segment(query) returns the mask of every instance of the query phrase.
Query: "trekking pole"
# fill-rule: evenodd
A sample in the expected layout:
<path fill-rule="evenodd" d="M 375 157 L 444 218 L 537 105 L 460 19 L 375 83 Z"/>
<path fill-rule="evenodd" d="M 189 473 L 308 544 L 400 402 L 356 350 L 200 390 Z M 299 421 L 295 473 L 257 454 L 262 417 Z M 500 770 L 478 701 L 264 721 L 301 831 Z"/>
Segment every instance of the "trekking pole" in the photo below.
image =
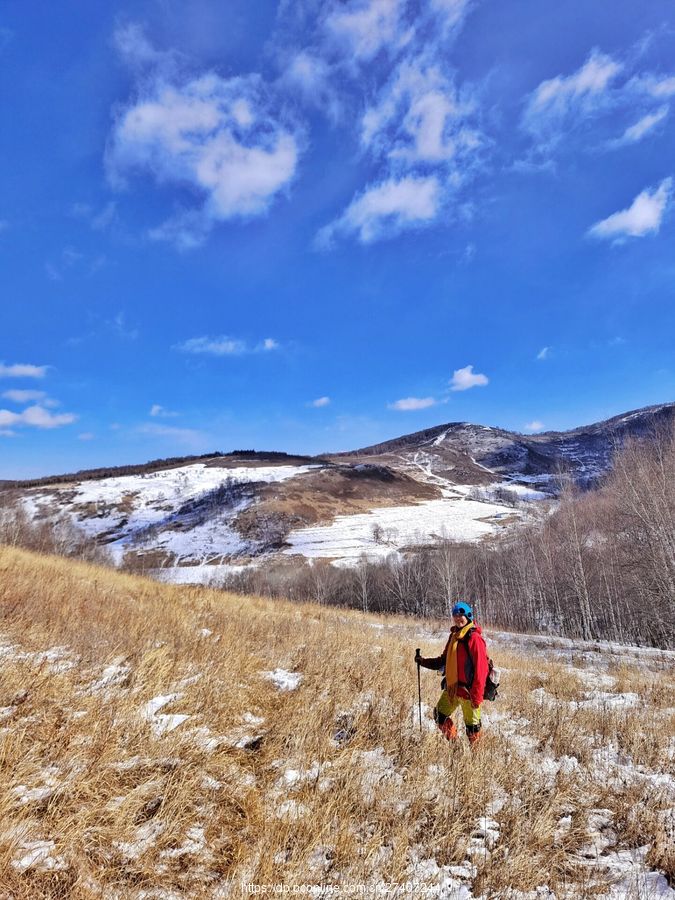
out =
<path fill-rule="evenodd" d="M 418 703 L 419 717 L 420 733 L 422 733 L 422 725 L 421 702 L 421 689 L 420 668 L 420 664 L 418 660 L 417 665 L 418 694 Z M 419 657 L 420 652 L 420 648 L 416 648 L 416 657 Z"/>

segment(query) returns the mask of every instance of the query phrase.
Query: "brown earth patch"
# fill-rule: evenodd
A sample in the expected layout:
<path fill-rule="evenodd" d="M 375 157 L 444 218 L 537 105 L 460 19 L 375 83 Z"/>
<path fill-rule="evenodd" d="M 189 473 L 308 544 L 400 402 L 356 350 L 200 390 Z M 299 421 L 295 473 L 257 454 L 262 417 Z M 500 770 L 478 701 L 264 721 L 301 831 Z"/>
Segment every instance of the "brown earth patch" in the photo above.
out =
<path fill-rule="evenodd" d="M 434 460 L 433 474 L 454 483 L 462 485 L 481 485 L 493 483 L 497 476 L 486 471 L 474 462 L 468 454 L 452 449 L 441 447 L 422 446 L 419 449 Z M 372 464 L 384 466 L 400 473 L 412 472 L 416 477 L 426 478 L 420 465 L 414 461 L 418 448 L 403 448 L 399 453 L 390 452 L 377 455 L 349 456 L 357 464 Z M 330 457 L 331 461 L 338 463 L 343 462 L 344 458 Z"/>
<path fill-rule="evenodd" d="M 258 503 L 241 512 L 234 524 L 243 536 L 259 540 L 270 522 L 274 522 L 278 532 L 286 534 L 292 529 L 314 525 L 330 524 L 338 515 L 363 513 L 375 508 L 415 504 L 420 501 L 436 499 L 442 496 L 438 488 L 381 465 L 375 465 L 370 464 L 328 467 L 278 484 L 268 484 L 261 487 Z"/>

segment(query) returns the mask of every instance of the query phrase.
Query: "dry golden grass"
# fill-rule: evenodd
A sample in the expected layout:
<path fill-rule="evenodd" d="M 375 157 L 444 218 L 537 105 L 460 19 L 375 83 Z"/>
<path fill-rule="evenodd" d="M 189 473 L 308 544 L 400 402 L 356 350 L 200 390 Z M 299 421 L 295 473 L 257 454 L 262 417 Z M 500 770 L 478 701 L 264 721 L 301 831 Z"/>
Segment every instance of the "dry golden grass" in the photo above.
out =
<path fill-rule="evenodd" d="M 414 648 L 439 653 L 443 642 L 417 636 L 422 624 L 403 618 L 366 616 L 355 612 L 230 595 L 200 588 L 174 587 L 96 567 L 0 548 L 0 898 L 247 897 L 242 883 L 300 885 L 438 882 L 442 875 L 461 877 L 477 897 L 501 898 L 545 884 L 560 897 L 597 897 L 610 876 L 583 853 L 598 832 L 593 810 L 606 809 L 614 834 L 607 847 L 648 847 L 648 863 L 674 874 L 668 791 L 660 791 L 654 775 L 672 771 L 673 693 L 667 673 L 650 675 L 625 663 L 612 669 L 616 691 L 641 694 L 648 708 L 584 707 L 587 672 L 490 647 L 506 674 L 498 704 L 485 706 L 488 718 L 480 750 L 472 756 L 464 739 L 451 746 L 432 728 L 419 733 Z M 645 771 L 619 785 L 622 769 L 596 772 L 597 753 L 608 749 Z M 143 714 L 150 700 L 177 694 L 157 714 L 190 716 L 173 730 L 158 733 L 163 720 Z M 282 691 L 262 673 L 279 668 L 303 674 L 297 690 Z M 433 705 L 438 690 L 435 675 L 424 673 L 424 700 Z"/>

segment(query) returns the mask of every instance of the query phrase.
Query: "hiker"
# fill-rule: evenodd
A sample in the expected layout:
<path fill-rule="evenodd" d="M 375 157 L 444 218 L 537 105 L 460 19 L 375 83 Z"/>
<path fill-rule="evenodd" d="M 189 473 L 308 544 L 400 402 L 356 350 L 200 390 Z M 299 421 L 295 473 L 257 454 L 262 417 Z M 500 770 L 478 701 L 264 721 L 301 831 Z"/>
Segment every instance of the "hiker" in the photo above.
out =
<path fill-rule="evenodd" d="M 434 710 L 434 719 L 447 740 L 455 740 L 459 734 L 451 716 L 461 706 L 466 732 L 472 748 L 476 746 L 480 736 L 481 724 L 481 704 L 484 698 L 485 685 L 488 674 L 488 659 L 486 645 L 479 626 L 473 620 L 473 611 L 470 605 L 464 602 L 457 602 L 452 609 L 453 625 L 442 655 L 432 658 L 425 658 L 416 653 L 414 662 L 426 668 L 443 672 L 442 693 Z"/>

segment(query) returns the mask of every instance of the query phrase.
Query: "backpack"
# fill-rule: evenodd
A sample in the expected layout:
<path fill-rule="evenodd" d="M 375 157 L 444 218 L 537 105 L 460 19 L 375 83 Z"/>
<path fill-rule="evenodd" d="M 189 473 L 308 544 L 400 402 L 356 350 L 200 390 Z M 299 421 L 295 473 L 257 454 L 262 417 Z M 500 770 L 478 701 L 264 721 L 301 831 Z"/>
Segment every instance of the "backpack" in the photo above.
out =
<path fill-rule="evenodd" d="M 488 657 L 488 673 L 485 685 L 484 694 L 484 699 L 490 701 L 496 701 L 498 694 L 498 690 L 500 682 L 500 674 L 499 670 L 495 668 L 492 659 Z"/>
<path fill-rule="evenodd" d="M 486 680 L 484 691 L 484 699 L 492 702 L 496 700 L 498 695 L 498 690 L 500 682 L 500 672 L 495 667 L 492 659 L 488 657 L 488 674 Z M 470 632 L 461 640 L 466 646 L 468 644 Z M 473 671 L 472 673 L 470 683 L 465 687 L 470 688 L 473 678 Z M 471 659 L 469 652 L 467 647 L 467 656 L 470 661 Z"/>

